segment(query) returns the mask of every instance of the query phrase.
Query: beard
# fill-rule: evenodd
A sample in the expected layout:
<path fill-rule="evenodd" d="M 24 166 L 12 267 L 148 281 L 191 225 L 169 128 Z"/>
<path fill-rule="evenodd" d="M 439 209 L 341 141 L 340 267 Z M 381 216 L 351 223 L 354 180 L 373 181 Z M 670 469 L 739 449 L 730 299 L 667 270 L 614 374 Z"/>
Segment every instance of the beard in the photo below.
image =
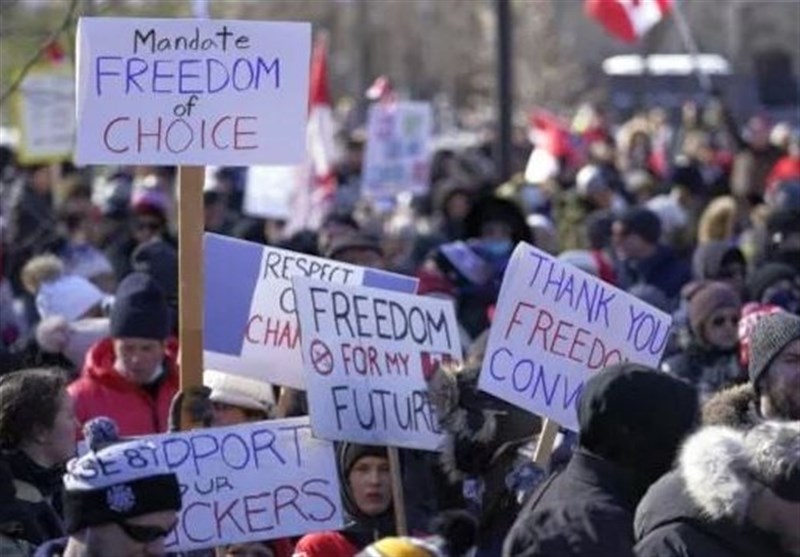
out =
<path fill-rule="evenodd" d="M 793 421 L 800 420 L 800 394 L 794 390 L 786 388 L 786 385 L 780 385 L 768 380 L 764 394 L 768 400 L 768 407 L 771 415 L 767 417 Z"/>

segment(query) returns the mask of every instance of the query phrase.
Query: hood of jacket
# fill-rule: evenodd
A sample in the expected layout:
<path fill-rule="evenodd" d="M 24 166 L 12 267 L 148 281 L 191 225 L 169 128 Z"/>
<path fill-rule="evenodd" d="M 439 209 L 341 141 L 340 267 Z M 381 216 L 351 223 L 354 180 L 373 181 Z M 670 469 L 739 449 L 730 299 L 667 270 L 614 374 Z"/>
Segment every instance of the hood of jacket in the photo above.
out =
<path fill-rule="evenodd" d="M 86 363 L 81 376 L 114 390 L 123 392 L 140 390 L 139 386 L 128 380 L 114 369 L 115 356 L 113 346 L 113 339 L 105 338 L 92 346 L 86 358 Z M 166 341 L 165 358 L 164 362 L 166 375 L 165 383 L 178 383 L 177 364 L 178 341 L 173 336 Z"/>
<path fill-rule="evenodd" d="M 726 426 L 742 430 L 748 430 L 763 421 L 758 412 L 758 398 L 751 384 L 745 383 L 721 391 L 712 396 L 704 405 L 702 409 L 702 423 L 706 426 Z"/>

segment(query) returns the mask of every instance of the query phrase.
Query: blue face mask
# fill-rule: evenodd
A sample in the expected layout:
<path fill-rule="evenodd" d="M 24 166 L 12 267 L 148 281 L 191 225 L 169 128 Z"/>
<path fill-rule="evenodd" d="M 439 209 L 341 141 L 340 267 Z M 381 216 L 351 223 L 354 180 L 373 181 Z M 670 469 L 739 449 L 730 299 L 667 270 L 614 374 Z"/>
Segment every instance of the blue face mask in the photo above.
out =
<path fill-rule="evenodd" d="M 488 254 L 499 257 L 507 254 L 511 251 L 512 245 L 511 240 L 505 239 L 494 239 L 490 240 L 482 240 L 481 245 Z"/>

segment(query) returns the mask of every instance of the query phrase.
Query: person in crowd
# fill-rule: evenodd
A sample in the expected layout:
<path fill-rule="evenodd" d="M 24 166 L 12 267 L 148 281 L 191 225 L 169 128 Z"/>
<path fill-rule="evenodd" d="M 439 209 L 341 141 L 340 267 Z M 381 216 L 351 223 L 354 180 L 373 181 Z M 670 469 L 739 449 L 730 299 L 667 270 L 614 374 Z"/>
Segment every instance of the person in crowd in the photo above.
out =
<path fill-rule="evenodd" d="M 653 369 L 632 362 L 610 366 L 586 381 L 578 407 L 579 445 L 565 469 L 553 475 L 529 497 L 504 543 L 503 557 L 532 557 L 557 555 L 561 557 L 624 557 L 633 555 L 633 519 L 636 506 L 650 485 L 670 469 L 681 442 L 696 424 L 698 405 L 696 391 L 689 384 Z"/>
<path fill-rule="evenodd" d="M 295 557 L 353 557 L 360 551 L 371 543 L 394 534 L 394 524 L 390 468 L 386 447 L 344 443 L 337 448 L 337 461 L 342 487 L 342 498 L 346 515 L 345 528 L 339 531 L 326 531 L 307 534 L 300 539 L 295 548 Z"/>
<path fill-rule="evenodd" d="M 77 425 L 72 401 L 66 392 L 66 376 L 56 369 L 25 369 L 0 377 L 0 463 L 10 484 L 9 498 L 1 501 L 0 506 L 13 505 L 17 512 L 15 529 L 10 534 L 35 546 L 47 540 L 62 536 L 64 532 L 61 517 L 61 477 L 64 465 L 76 452 L 75 436 Z"/>
<path fill-rule="evenodd" d="M 110 317 L 110 336 L 101 340 L 90 349 L 80 377 L 68 387 L 75 402 L 77 417 L 82 424 L 96 416 L 109 416 L 117 422 L 122 436 L 140 435 L 164 432 L 167 427 L 170 403 L 178 387 L 178 375 L 176 359 L 177 341 L 170 334 L 170 318 L 164 293 L 151 277 L 144 273 L 133 273 L 120 282 Z"/>
<path fill-rule="evenodd" d="M 635 519 L 636 557 L 745 557 L 758 556 L 785 557 L 800 555 L 800 530 L 797 525 L 800 514 L 800 422 L 767 421 L 746 432 L 722 426 L 708 426 L 693 434 L 683 446 L 676 468 L 653 485 L 638 506 Z"/>
<path fill-rule="evenodd" d="M 360 232 L 337 235 L 331 242 L 326 253 L 327 258 L 342 262 L 360 266 L 382 269 L 384 266 L 384 252 L 378 240 L 370 235 Z"/>
<path fill-rule="evenodd" d="M 772 169 L 783 154 L 782 150 L 769 142 L 770 125 L 764 116 L 758 115 L 750 118 L 741 137 L 736 133 L 738 141 L 738 151 L 734 159 L 731 180 L 731 190 L 734 195 L 753 203 L 759 202 L 763 197 L 767 183 L 767 178 Z"/>
<path fill-rule="evenodd" d="M 698 245 L 694 252 L 692 260 L 692 270 L 693 278 L 697 280 L 714 281 L 726 282 L 741 297 L 745 295 L 745 283 L 747 275 L 747 263 L 743 253 L 736 245 L 726 241 L 714 241 Z"/>
<path fill-rule="evenodd" d="M 721 196 L 715 198 L 706 206 L 701 215 L 698 223 L 697 242 L 700 246 L 709 242 L 731 242 L 735 240 L 742 224 L 742 218 L 737 200 L 731 196 Z"/>
<path fill-rule="evenodd" d="M 205 370 L 203 376 L 203 384 L 210 389 L 209 396 L 213 414 L 212 426 L 225 426 L 269 419 L 274 417 L 275 409 L 275 397 L 273 387 L 268 383 L 214 370 Z"/>
<path fill-rule="evenodd" d="M 115 442 L 105 439 L 103 448 L 92 446 L 86 454 L 69 462 L 63 478 L 64 490 L 64 521 L 67 537 L 49 541 L 38 548 L 35 557 L 72 557 L 127 556 L 160 557 L 166 555 L 165 541 L 178 522 L 178 512 L 182 506 L 180 487 L 176 476 L 163 460 L 154 458 L 156 446 L 151 442 L 141 440 Z M 147 466 L 132 465 L 133 455 Z"/>
<path fill-rule="evenodd" d="M 99 240 L 99 221 L 101 217 L 98 210 L 91 204 L 90 193 L 78 191 L 66 201 L 64 206 L 59 213 L 59 222 L 64 233 L 65 240 L 58 252 L 59 257 L 64 261 L 66 273 L 78 275 L 91 281 L 103 291 L 109 293 L 114 291 L 116 284 L 112 266 L 106 255 L 98 249 L 97 244 Z"/>
<path fill-rule="evenodd" d="M 474 188 L 456 178 L 451 177 L 434 184 L 433 189 L 434 229 L 443 242 L 454 241 L 464 237 L 464 222 L 473 205 L 475 195 Z"/>
<path fill-rule="evenodd" d="M 738 326 L 741 310 L 741 301 L 735 290 L 726 283 L 709 281 L 689 284 L 684 290 L 690 290 L 684 296 L 688 301 L 688 312 L 690 335 L 688 346 L 680 352 L 666 359 L 661 365 L 661 369 L 677 377 L 688 381 L 696 387 L 702 403 L 718 391 L 747 381 L 747 374 L 740 364 L 738 348 Z"/>
<path fill-rule="evenodd" d="M 614 221 L 612 228 L 613 244 L 620 262 L 617 275 L 621 286 L 628 287 L 638 283 L 649 284 L 659 289 L 675 304 L 682 287 L 689 281 L 690 271 L 687 262 L 678 257 L 670 248 L 660 243 L 662 227 L 659 218 L 650 210 L 638 206 L 628 210 Z"/>
<path fill-rule="evenodd" d="M 175 246 L 165 240 L 155 240 L 138 246 L 131 255 L 131 267 L 134 272 L 142 272 L 148 274 L 164 292 L 168 306 L 172 328 L 172 334 L 177 336 L 179 322 L 178 313 L 179 291 L 178 252 Z"/>
<path fill-rule="evenodd" d="M 800 420 L 800 318 L 783 311 L 766 310 L 756 322 L 747 341 L 749 348 L 748 370 L 750 379 L 749 384 L 724 390 L 710 399 L 703 408 L 703 419 L 705 424 L 726 425 L 740 429 L 749 429 L 765 419 Z"/>
<path fill-rule="evenodd" d="M 797 201 L 792 205 L 788 202 L 778 206 L 770 211 L 766 221 L 766 237 L 765 257 L 766 261 L 785 264 L 790 266 L 794 269 L 796 276 L 800 276 L 800 181 L 796 184 L 797 196 Z"/>
<path fill-rule="evenodd" d="M 317 253 L 322 254 L 327 253 L 330 248 L 333 241 L 341 236 L 355 234 L 360 231 L 360 226 L 350 213 L 346 213 L 334 211 L 328 214 L 323 220 L 319 228 L 318 237 Z"/>
<path fill-rule="evenodd" d="M 781 263 L 766 263 L 753 270 L 750 274 L 747 281 L 747 289 L 750 301 L 759 303 L 776 305 L 791 313 L 800 315 L 800 287 L 798 283 L 798 275 L 791 266 Z"/>

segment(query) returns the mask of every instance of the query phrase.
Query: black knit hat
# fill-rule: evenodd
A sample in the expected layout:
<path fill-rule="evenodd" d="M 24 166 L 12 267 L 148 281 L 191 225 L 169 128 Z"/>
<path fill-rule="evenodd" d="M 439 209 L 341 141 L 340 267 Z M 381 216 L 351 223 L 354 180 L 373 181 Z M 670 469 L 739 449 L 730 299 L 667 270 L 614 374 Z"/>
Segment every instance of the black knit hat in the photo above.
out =
<path fill-rule="evenodd" d="M 625 212 L 618 220 L 623 226 L 626 233 L 638 235 L 649 243 L 654 244 L 658 243 L 661 237 L 662 227 L 659 217 L 651 210 L 641 207 L 633 207 Z"/>
<path fill-rule="evenodd" d="M 344 480 L 346 481 L 352 468 L 359 459 L 370 456 L 384 458 L 389 458 L 386 446 L 369 445 L 365 445 L 353 443 L 344 443 L 339 450 L 339 462 L 340 470 Z"/>
<path fill-rule="evenodd" d="M 768 263 L 754 270 L 747 282 L 747 289 L 748 295 L 751 301 L 760 302 L 765 291 L 774 284 L 782 280 L 795 280 L 796 275 L 795 271 L 791 266 L 781 263 Z"/>
<path fill-rule="evenodd" d="M 110 333 L 112 338 L 135 338 L 163 340 L 169 336 L 170 328 L 170 320 L 168 308 L 164 293 L 152 277 L 145 273 L 136 272 L 129 275 L 119 284 L 110 318 Z"/>
<path fill-rule="evenodd" d="M 757 322 L 751 334 L 750 343 L 749 377 L 757 393 L 759 390 L 759 382 L 777 355 L 789 344 L 793 341 L 800 338 L 800 317 L 794 315 L 787 312 L 778 312 L 764 317 Z"/>

